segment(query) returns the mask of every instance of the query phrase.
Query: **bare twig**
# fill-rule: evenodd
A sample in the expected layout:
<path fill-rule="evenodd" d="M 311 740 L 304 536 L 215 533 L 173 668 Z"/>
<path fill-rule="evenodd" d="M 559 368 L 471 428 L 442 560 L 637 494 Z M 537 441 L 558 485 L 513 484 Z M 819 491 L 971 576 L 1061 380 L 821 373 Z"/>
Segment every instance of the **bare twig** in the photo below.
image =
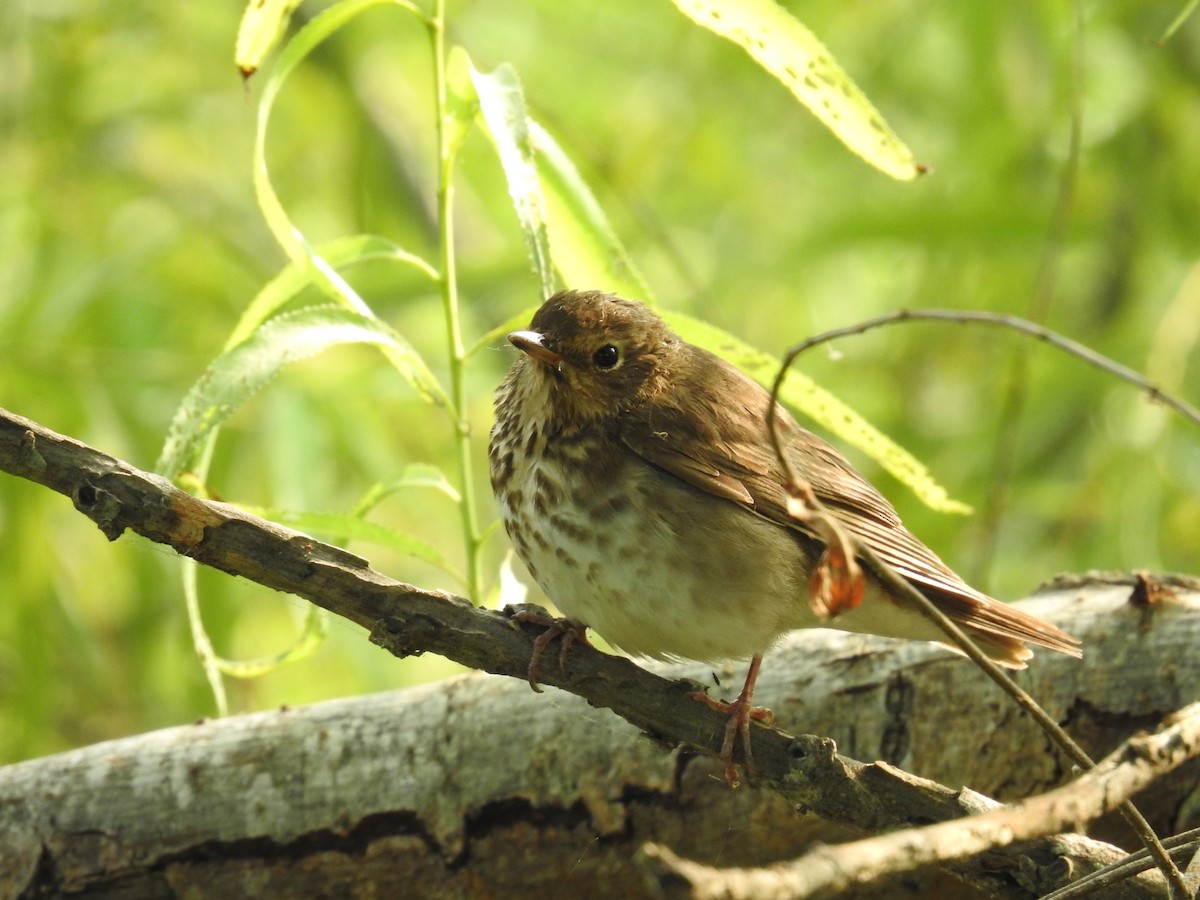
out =
<path fill-rule="evenodd" d="M 860 333 L 893 322 L 909 320 L 980 322 L 1010 328 L 1035 337 L 1138 386 L 1200 425 L 1200 411 L 1166 394 L 1135 372 L 1082 345 L 1031 322 L 1007 315 L 975 311 L 922 310 L 896 312 L 818 335 L 790 348 L 787 352 L 772 387 L 770 410 L 775 409 L 783 379 L 797 356 L 808 349 L 833 338 Z M 1076 763 L 1087 770 L 1095 764 L 1046 712 L 927 598 L 859 542 L 856 553 L 889 588 L 916 605 L 945 632 L 952 642 L 969 657 L 1024 710 L 1029 713 L 1049 737 Z M 1182 874 L 1142 815 L 1129 801 L 1120 805 L 1121 812 L 1164 874 L 1174 895 L 1184 898 L 1189 896 Z M 776 456 L 790 482 L 789 492 L 800 495 L 821 514 L 820 505 L 797 477 L 782 446 L 778 430 L 778 416 L 769 415 L 768 429 Z"/>
<path fill-rule="evenodd" d="M 1073 900 L 1132 877 L 1155 866 L 1147 851 L 1142 849 L 1116 862 L 1090 873 L 1084 877 L 1044 896 L 1041 900 Z M 1173 859 L 1184 859 L 1195 853 L 1184 879 L 1190 878 L 1192 869 L 1200 855 L 1200 828 L 1183 832 L 1163 840 L 1163 844 Z"/>
<path fill-rule="evenodd" d="M 1070 759 L 1085 770 L 1093 770 L 1096 764 L 1088 755 L 1044 709 L 1004 670 L 994 662 L 947 616 L 934 603 L 867 548 L 860 547 L 859 554 L 888 588 L 910 600 L 943 630 L 957 646 L 1020 706 Z M 1116 806 L 1164 875 L 1174 892 L 1183 900 L 1190 896 L 1179 870 L 1150 825 L 1131 801 L 1125 800 Z"/>
<path fill-rule="evenodd" d="M 666 848 L 651 844 L 647 853 L 690 882 L 694 900 L 736 897 L 784 896 L 801 898 L 870 883 L 886 875 L 904 871 L 1067 830 L 1108 810 L 1187 760 L 1200 754 L 1200 704 L 1193 704 L 1169 716 L 1165 727 L 1155 735 L 1133 737 L 1095 768 L 1068 785 L 1028 800 L 953 822 L 905 830 L 830 847 L 821 846 L 795 861 L 766 868 L 721 870 L 678 859 Z"/>
<path fill-rule="evenodd" d="M 1034 338 L 1077 358 L 1142 390 L 1153 400 L 1168 406 L 1195 425 L 1200 426 L 1200 409 L 1160 388 L 1137 372 L 1080 343 L 1048 329 L 1019 317 L 987 311 L 935 309 L 897 310 L 855 324 L 822 332 L 787 349 L 772 389 L 772 396 L 777 398 L 783 377 L 799 355 L 816 346 L 844 337 L 862 334 L 877 328 L 912 321 L 930 321 L 980 324 L 1012 330 Z"/>

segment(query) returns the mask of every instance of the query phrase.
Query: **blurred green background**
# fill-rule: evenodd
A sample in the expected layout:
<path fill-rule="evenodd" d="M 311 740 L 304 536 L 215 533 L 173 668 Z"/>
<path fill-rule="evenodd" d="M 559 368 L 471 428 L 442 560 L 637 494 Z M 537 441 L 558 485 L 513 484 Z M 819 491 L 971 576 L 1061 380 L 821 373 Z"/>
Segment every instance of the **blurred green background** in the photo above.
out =
<path fill-rule="evenodd" d="M 852 156 L 739 49 L 695 27 L 666 2 L 462 1 L 449 3 L 450 34 L 484 70 L 509 60 L 521 74 L 529 107 L 572 153 L 665 307 L 698 314 L 774 354 L 811 333 L 901 307 L 938 306 L 1029 314 L 1048 260 L 1054 277 L 1047 323 L 1196 400 L 1200 382 L 1193 360 L 1200 322 L 1200 24 L 1192 20 L 1163 48 L 1152 44 L 1178 9 L 1132 1 L 1085 5 L 1080 46 L 1070 4 L 968 4 L 955 1 L 785 4 L 820 36 L 933 174 L 911 184 L 895 183 Z M 56 2 L 0 5 L 0 405 L 146 468 L 153 466 L 175 405 L 219 350 L 243 307 L 284 262 L 255 205 L 249 169 L 259 77 L 244 85 L 231 58 L 240 3 L 165 4 L 139 0 Z M 1002 332 L 919 324 L 874 333 L 805 355 L 798 365 L 923 459 L 957 498 L 982 508 L 996 480 L 998 433 L 1012 432 L 1013 483 L 994 540 L 979 519 L 937 515 L 855 453 L 916 531 L 963 573 L 1004 598 L 1018 597 L 1060 570 L 1147 568 L 1197 572 L 1195 537 L 1200 531 L 1200 434 L 1108 377 L 1042 348 L 1029 348 L 1025 410 L 1017 423 L 1000 413 L 1019 344 Z M 111 544 L 62 497 L 15 478 L 0 475 L 0 763 L 211 715 L 214 705 L 191 646 L 174 555 L 135 536 Z M 430 53 L 425 32 L 408 16 L 383 8 L 362 16 L 304 63 L 284 90 L 267 143 L 274 181 L 289 212 L 311 242 L 373 231 L 434 259 Z M 342 512 L 408 462 L 431 462 L 452 473 L 450 429 L 369 348 L 343 348 L 292 367 L 228 423 L 210 479 L 223 498 L 263 506 Z M 457 195 L 460 279 L 468 341 L 536 301 L 538 291 L 491 147 L 476 133 L 464 148 Z M 254 681 L 228 683 L 232 708 L 242 711 L 400 686 L 454 671 L 437 658 L 397 662 L 366 642 L 360 630 L 340 622 L 315 656 Z M 204 617 L 223 655 L 254 658 L 284 649 L 304 615 L 303 603 L 221 575 L 201 574 Z M 351 271 L 349 281 L 445 375 L 445 340 L 438 297 L 408 270 L 378 264 Z M 461 558 L 455 509 L 433 492 L 393 496 L 372 518 L 421 535 Z M 490 521 L 484 454 L 492 391 L 511 355 L 500 345 L 477 356 L 470 381 L 481 503 Z M 1083 111 L 1081 152 L 1063 241 L 1048 241 L 1065 174 L 1074 91 Z M 426 587 L 456 587 L 432 567 L 368 547 L 352 546 L 388 574 Z M 506 545 L 499 535 L 488 546 L 492 572 Z"/>

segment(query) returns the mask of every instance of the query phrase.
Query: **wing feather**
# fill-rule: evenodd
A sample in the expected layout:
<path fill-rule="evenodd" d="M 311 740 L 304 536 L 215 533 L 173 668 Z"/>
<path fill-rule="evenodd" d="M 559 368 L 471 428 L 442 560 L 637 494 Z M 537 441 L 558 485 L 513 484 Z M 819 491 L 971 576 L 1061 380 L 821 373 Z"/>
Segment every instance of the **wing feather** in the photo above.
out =
<path fill-rule="evenodd" d="M 765 424 L 769 394 L 739 371 L 701 348 L 687 347 L 692 357 L 671 376 L 672 389 L 620 418 L 618 434 L 621 441 L 644 460 L 699 489 L 735 503 L 782 526 L 816 536 L 786 512 L 785 476 L 773 452 Z M 953 618 L 981 632 L 1003 660 L 1020 665 L 1029 653 L 1018 641 L 1027 641 L 1078 656 L 1077 642 L 1048 623 L 992 599 L 971 587 L 905 528 L 892 505 L 831 445 L 799 426 L 786 412 L 781 411 L 781 435 L 795 471 L 810 483 L 817 497 L 852 535 L 932 599 Z"/>

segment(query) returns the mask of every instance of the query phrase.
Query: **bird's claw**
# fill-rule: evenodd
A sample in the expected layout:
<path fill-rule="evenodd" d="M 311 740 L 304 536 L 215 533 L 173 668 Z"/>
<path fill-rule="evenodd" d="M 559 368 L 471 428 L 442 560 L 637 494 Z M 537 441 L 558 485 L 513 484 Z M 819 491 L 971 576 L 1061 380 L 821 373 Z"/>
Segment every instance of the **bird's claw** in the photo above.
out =
<path fill-rule="evenodd" d="M 700 702 L 717 712 L 729 716 L 719 757 L 723 763 L 726 781 L 730 789 L 740 786 L 740 780 L 733 760 L 735 744 L 740 736 L 743 752 L 744 765 L 747 771 L 754 769 L 749 725 L 752 720 L 768 725 L 773 723 L 773 713 L 769 708 L 752 705 L 751 700 L 762 656 L 755 656 L 751 663 L 744 686 L 736 699 L 731 702 L 716 699 L 701 691 L 689 692 L 687 696 Z"/>
<path fill-rule="evenodd" d="M 523 606 L 512 610 L 510 614 L 514 621 L 543 626 L 546 630 L 535 639 L 533 651 L 527 671 L 527 678 L 532 689 L 539 693 L 543 692 L 537 680 L 541 657 L 549 643 L 555 639 L 561 637 L 559 656 L 560 671 L 565 673 L 566 661 L 569 650 L 577 641 L 591 647 L 586 632 L 588 627 L 577 620 L 553 617 L 539 608 Z"/>

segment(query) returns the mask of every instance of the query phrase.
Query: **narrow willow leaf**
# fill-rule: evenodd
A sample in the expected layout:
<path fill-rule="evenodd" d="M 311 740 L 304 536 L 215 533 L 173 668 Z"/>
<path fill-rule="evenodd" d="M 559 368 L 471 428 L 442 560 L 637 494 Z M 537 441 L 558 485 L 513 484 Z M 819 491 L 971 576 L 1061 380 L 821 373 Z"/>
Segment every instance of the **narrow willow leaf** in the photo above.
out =
<path fill-rule="evenodd" d="M 851 150 L 873 166 L 898 180 L 909 180 L 926 170 L 916 163 L 910 150 L 892 131 L 879 113 L 814 34 L 773 0 L 673 0 L 674 4 L 687 16 L 698 24 L 742 46 L 756 62 L 777 79 Z"/>
<path fill-rule="evenodd" d="M 361 299 L 333 268 L 384 252 L 379 246 L 352 246 L 355 239 L 329 245 L 333 266 L 315 253 L 289 219 L 270 181 L 265 149 L 266 132 L 273 105 L 288 75 L 309 52 L 353 17 L 372 7 L 387 4 L 405 9 L 428 25 L 429 17 L 407 0 L 343 0 L 314 17 L 285 47 L 266 84 L 258 106 L 253 165 L 255 193 L 266 222 L 293 265 L 259 293 L 241 319 L 225 349 L 196 384 L 176 412 L 157 468 L 171 477 L 194 467 L 199 481 L 204 482 L 219 423 L 290 360 L 321 350 L 303 339 L 288 349 L 286 332 L 299 325 L 299 318 L 282 316 L 268 325 L 263 322 L 310 282 L 359 317 L 365 333 L 381 326 Z M 248 77 L 278 40 L 299 0 L 252 0 L 240 27 L 236 57 L 243 74 Z M 424 398 L 450 408 L 447 396 L 419 355 L 396 334 L 371 340 Z M 293 647 L 270 660 L 244 663 L 214 660 L 222 673 L 248 678 L 310 654 L 321 643 L 326 627 L 321 611 L 311 608 L 304 633 Z M 211 644 L 200 619 L 193 588 L 189 601 L 189 615 L 197 651 L 204 663 L 219 709 L 224 710 L 224 690 L 214 671 Z M 393 246 L 391 255 L 437 276 L 425 262 Z M 345 342 L 334 339 L 330 325 L 329 343 Z M 185 590 L 189 570 L 184 569 Z M 342 331 L 352 330 L 344 321 Z"/>
<path fill-rule="evenodd" d="M 465 138 L 480 111 L 479 99 L 472 77 L 473 68 L 468 54 L 462 47 L 455 45 L 449 52 L 446 67 L 446 84 L 447 94 L 446 103 L 447 125 L 451 130 L 448 141 L 450 155 L 454 156 Z"/>
<path fill-rule="evenodd" d="M 436 490 L 444 494 L 456 504 L 461 503 L 461 496 L 459 492 L 436 466 L 424 463 L 412 463 L 405 466 L 399 475 L 390 481 L 376 484 L 369 489 L 354 509 L 354 515 L 363 516 L 390 495 L 409 488 L 420 488 Z"/>
<path fill-rule="evenodd" d="M 227 698 L 221 675 L 221 662 L 212 645 L 211 640 L 204 626 L 200 608 L 197 575 L 199 565 L 194 559 L 184 558 L 180 560 L 182 585 L 191 635 L 194 649 L 201 664 L 213 695 L 218 715 L 223 716 L 228 714 Z"/>
<path fill-rule="evenodd" d="M 250 338 L 216 358 L 190 390 L 175 413 L 157 469 L 169 478 L 192 468 L 209 432 L 271 380 L 285 365 L 314 355 L 335 345 L 357 343 L 374 344 L 402 362 L 416 376 L 437 384 L 418 354 L 402 337 L 380 320 L 334 306 L 316 306 L 278 316 L 257 329 Z"/>
<path fill-rule="evenodd" d="M 257 199 L 269 228 L 292 262 L 303 268 L 309 263 L 309 256 L 298 232 L 292 224 L 271 184 L 265 154 L 265 137 L 272 109 L 285 81 L 298 64 L 323 41 L 337 31 L 357 15 L 371 8 L 391 2 L 391 0 L 344 0 L 323 11 L 307 23 L 283 49 L 264 86 L 257 113 L 256 139 L 253 156 L 254 164 L 254 182 Z"/>
<path fill-rule="evenodd" d="M 483 118 L 498 154 L 517 216 L 524 234 L 533 267 L 539 278 L 544 298 L 550 296 L 556 288 L 547 235 L 545 205 L 531 146 L 526 108 L 520 83 L 514 68 L 504 63 L 488 75 L 471 67 L 470 72 Z"/>
<path fill-rule="evenodd" d="M 310 281 L 337 303 L 366 317 L 373 316 L 368 306 L 330 264 L 313 249 L 291 222 L 271 183 L 265 154 L 266 132 L 273 106 L 287 77 L 313 49 L 357 15 L 376 6 L 395 5 L 413 12 L 425 20 L 425 16 L 409 4 L 395 0 L 343 0 L 314 17 L 284 48 L 266 83 L 259 103 L 254 153 L 254 182 L 257 201 L 271 231 L 294 265 L 306 274 Z M 390 345 L 383 347 L 385 356 L 425 399 L 449 408 L 449 398 L 423 364 L 413 365 L 419 358 L 412 352 L 399 352 Z"/>
<path fill-rule="evenodd" d="M 389 362 L 426 401 L 450 409 L 451 405 L 449 398 L 435 377 L 412 347 L 397 334 L 393 333 L 394 340 L 380 345 L 381 352 Z M 297 238 L 305 249 L 309 265 L 306 271 L 313 276 L 313 282 L 348 310 L 367 319 L 376 320 L 374 313 L 358 294 L 326 260 L 309 247 L 303 237 L 297 233 Z"/>
<path fill-rule="evenodd" d="M 438 272 L 422 258 L 408 252 L 385 238 L 372 235 L 356 235 L 336 239 L 316 248 L 316 253 L 333 268 L 344 268 L 368 261 L 391 260 L 404 263 L 416 268 L 433 281 L 437 280 Z M 228 350 L 245 340 L 264 322 L 312 283 L 307 266 L 303 268 L 290 264 L 263 287 L 241 316 L 224 349 Z"/>
<path fill-rule="evenodd" d="M 834 396 L 795 370 L 790 370 L 782 385 L 780 398 L 868 455 L 916 494 L 919 499 L 931 508 L 944 513 L 965 514 L 971 512 L 971 507 L 951 498 L 923 464 Z M 680 336 L 715 353 L 736 366 L 769 389 L 778 373 L 780 361 L 714 326 L 683 314 L 671 313 L 665 316 Z"/>
<path fill-rule="evenodd" d="M 1200 5 L 1200 0 L 1190 0 L 1184 6 L 1173 21 L 1170 23 L 1162 35 L 1157 39 L 1156 43 L 1161 46 L 1170 40 L 1176 32 L 1184 23 L 1196 10 Z"/>
<path fill-rule="evenodd" d="M 621 243 L 597 200 L 571 160 L 556 141 L 538 123 L 530 121 L 530 136 L 536 155 L 546 200 L 551 255 L 566 284 L 573 287 L 603 290 L 651 302 L 653 294 Z"/>
<path fill-rule="evenodd" d="M 250 0 L 245 9 L 238 31 L 235 50 L 235 63 L 245 79 L 249 78 L 258 68 L 265 57 L 274 47 L 285 32 L 293 11 L 299 4 L 300 0 Z"/>
<path fill-rule="evenodd" d="M 289 663 L 297 662 L 309 657 L 324 643 L 329 631 L 329 615 L 325 610 L 309 603 L 303 630 L 292 645 L 278 654 L 269 657 L 242 661 L 220 658 L 216 661 L 222 673 L 232 676 L 245 679 L 263 676 Z"/>
<path fill-rule="evenodd" d="M 436 547 L 420 539 L 368 520 L 352 513 L 325 513 L 301 511 L 263 510 L 256 512 L 266 518 L 298 530 L 336 539 L 340 542 L 356 540 L 393 550 L 431 564 L 449 574 L 461 583 L 463 576 L 451 566 Z"/>

